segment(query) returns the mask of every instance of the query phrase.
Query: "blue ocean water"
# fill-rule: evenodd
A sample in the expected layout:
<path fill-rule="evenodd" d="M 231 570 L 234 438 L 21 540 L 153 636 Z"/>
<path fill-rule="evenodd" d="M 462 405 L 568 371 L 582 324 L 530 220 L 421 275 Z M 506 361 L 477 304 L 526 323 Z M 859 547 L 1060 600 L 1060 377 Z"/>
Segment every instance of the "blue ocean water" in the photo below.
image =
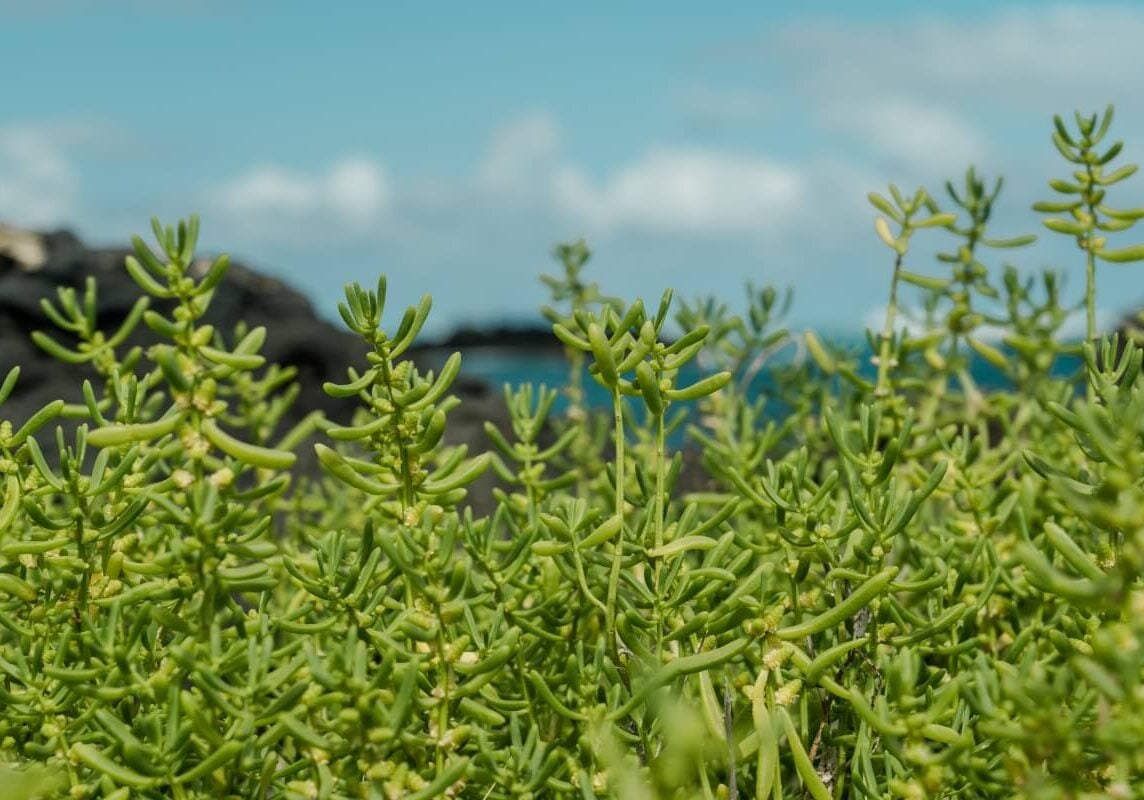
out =
<path fill-rule="evenodd" d="M 553 349 L 521 350 L 506 348 L 474 348 L 463 353 L 462 374 L 485 381 L 498 394 L 506 383 L 514 387 L 528 383 L 557 388 L 565 387 L 570 369 L 561 351 Z M 974 358 L 971 362 L 970 375 L 980 389 L 987 391 L 1007 389 L 1008 382 L 1003 372 L 982 358 Z M 876 369 L 870 362 L 871 353 L 864 337 L 836 342 L 860 357 L 860 374 L 872 380 L 876 377 Z M 606 408 L 610 403 L 607 392 L 586 372 L 582 381 L 589 405 Z M 1082 362 L 1076 357 L 1057 357 L 1052 373 L 1063 376 L 1073 374 Z M 681 371 L 679 383 L 685 385 L 710 373 L 693 362 Z M 764 367 L 751 385 L 755 391 L 764 392 L 775 380 L 774 373 Z M 564 401 L 563 396 L 557 400 L 556 410 L 560 409 Z"/>

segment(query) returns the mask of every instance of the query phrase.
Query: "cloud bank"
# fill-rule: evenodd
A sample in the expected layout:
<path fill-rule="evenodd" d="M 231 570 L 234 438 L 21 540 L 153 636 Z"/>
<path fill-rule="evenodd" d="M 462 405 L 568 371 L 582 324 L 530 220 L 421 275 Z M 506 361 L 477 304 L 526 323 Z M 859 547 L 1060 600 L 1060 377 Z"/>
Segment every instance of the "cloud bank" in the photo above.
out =
<path fill-rule="evenodd" d="M 543 298 L 534 277 L 551 266 L 546 256 L 554 242 L 584 236 L 597 249 L 600 279 L 614 292 L 654 295 L 668 282 L 686 294 L 710 291 L 733 300 L 745 279 L 797 286 L 810 301 L 796 301 L 800 322 L 856 326 L 884 301 L 888 280 L 886 252 L 873 234 L 866 194 L 894 181 L 909 193 L 924 184 L 948 207 L 940 185 L 975 162 L 989 176 L 1005 173 L 1009 185 L 992 222 L 999 237 L 1038 230 L 1028 203 L 1047 196 L 1044 181 L 1065 171 L 1047 139 L 1051 113 L 1118 104 L 1114 135 L 1128 140 L 1127 157 L 1144 145 L 1144 83 L 1129 78 L 1144 71 L 1144 10 L 1119 5 L 1012 6 L 958 19 L 931 12 L 881 20 L 832 20 L 802 16 L 732 42 L 709 42 L 704 67 L 679 86 L 661 87 L 676 127 L 648 127 L 641 145 L 600 157 L 564 127 L 558 105 L 502 118 L 467 163 L 437 176 L 402 169 L 401 153 L 363 148 L 331 153 L 320 163 L 260 158 L 219 173 L 198 175 L 179 200 L 204 211 L 204 227 L 220 245 L 277 267 L 331 308 L 343 280 L 360 279 L 363 270 L 383 269 L 439 296 L 442 316 L 529 314 Z M 0 218 L 37 227 L 77 219 L 97 231 L 104 213 L 77 164 L 77 142 L 32 124 L 0 128 Z M 1020 265 L 1038 269 L 1077 263 L 1067 240 L 1042 233 L 1040 245 L 1010 256 Z M 1127 270 L 1103 270 L 1102 293 L 1134 299 L 1140 292 Z M 925 239 L 910 256 L 920 271 L 930 270 Z M 1136 206 L 1129 189 L 1122 206 Z"/>
<path fill-rule="evenodd" d="M 77 211 L 76 201 L 80 177 L 68 158 L 57 131 L 45 126 L 23 125 L 0 128 L 0 219 L 19 225 L 30 227 L 52 227 L 70 220 Z"/>

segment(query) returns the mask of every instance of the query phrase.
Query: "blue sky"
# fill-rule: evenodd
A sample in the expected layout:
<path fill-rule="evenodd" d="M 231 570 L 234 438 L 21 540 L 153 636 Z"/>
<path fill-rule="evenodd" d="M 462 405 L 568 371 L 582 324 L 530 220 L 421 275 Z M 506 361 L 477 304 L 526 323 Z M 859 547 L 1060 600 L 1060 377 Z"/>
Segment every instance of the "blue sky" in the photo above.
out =
<path fill-rule="evenodd" d="M 545 295 L 537 274 L 556 268 L 548 253 L 556 242 L 585 236 L 597 254 L 588 273 L 614 295 L 655 298 L 670 284 L 684 297 L 712 293 L 736 307 L 745 281 L 796 289 L 791 322 L 832 332 L 855 330 L 877 319 L 888 290 L 890 254 L 877 240 L 865 194 L 891 182 L 936 193 L 970 163 L 1008 180 L 993 228 L 998 237 L 1041 230 L 1029 203 L 1048 196 L 1046 179 L 1066 175 L 1048 139 L 1052 113 L 1119 107 L 1112 135 L 1126 140 L 1128 161 L 1144 152 L 1144 8 L 1138 4 L 946 2 L 724 3 L 717 12 L 697 13 L 695 3 L 444 4 L 179 1 L 149 3 L 0 0 L 0 63 L 6 76 L 0 111 L 0 220 L 31 227 L 69 226 L 94 243 L 118 243 L 148 227 L 149 216 L 202 215 L 204 249 L 225 252 L 301 287 L 332 318 L 343 283 L 388 274 L 394 304 L 434 294 L 434 332 L 464 321 L 531 320 Z M 1070 243 L 1044 232 L 1037 247 L 1000 254 L 1024 269 L 1065 268 L 1074 300 L 1084 273 Z M 1144 265 L 1101 268 L 1101 305 L 1109 316 L 1144 301 Z M 918 239 L 914 270 L 941 274 L 928 255 L 949 241 L 936 234 Z M 1144 205 L 1144 176 L 1110 195 L 1120 207 Z"/>

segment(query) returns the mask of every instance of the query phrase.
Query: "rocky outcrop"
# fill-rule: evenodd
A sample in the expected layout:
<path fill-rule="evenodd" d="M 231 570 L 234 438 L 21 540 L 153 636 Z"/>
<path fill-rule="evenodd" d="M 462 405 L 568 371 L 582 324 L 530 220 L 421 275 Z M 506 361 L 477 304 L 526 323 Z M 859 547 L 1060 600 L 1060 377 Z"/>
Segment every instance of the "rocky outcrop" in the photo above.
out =
<path fill-rule="evenodd" d="M 41 309 L 41 298 L 55 298 L 57 287 L 72 287 L 81 293 L 87 276 L 95 277 L 98 289 L 98 328 L 114 332 L 141 292 L 124 268 L 125 248 L 90 248 L 68 231 L 36 233 L 0 225 L 0 380 L 13 365 L 22 367 L 17 389 L 2 408 L 2 416 L 18 423 L 53 398 L 80 403 L 82 379 L 95 376 L 91 370 L 64 365 L 48 357 L 30 339 L 31 331 L 42 330 L 67 343 L 67 335 L 50 323 Z M 296 367 L 300 393 L 284 423 L 287 428 L 311 410 L 321 410 L 332 420 L 347 424 L 356 404 L 351 400 L 330 398 L 321 388 L 324 381 L 344 381 L 348 366 L 364 367 L 364 346 L 358 337 L 318 317 L 308 299 L 281 281 L 234 262 L 214 298 L 205 320 L 228 334 L 239 321 L 268 328 L 262 352 L 269 362 Z M 467 443 L 473 453 L 488 449 L 482 422 L 492 420 L 507 430 L 507 415 L 500 392 L 491 392 L 482 381 L 462 375 L 453 386 L 462 403 L 450 416 L 449 441 Z M 140 324 L 129 344 L 147 345 L 155 340 L 148 328 Z M 302 449 L 303 465 L 312 467 L 307 448 Z M 433 366 L 433 354 L 425 352 L 427 366 Z M 161 302 L 152 302 L 152 309 L 165 310 Z"/>
<path fill-rule="evenodd" d="M 1144 308 L 1133 314 L 1128 314 L 1123 317 L 1117 327 L 1117 331 L 1121 336 L 1122 339 L 1131 339 L 1139 344 L 1144 345 Z"/>
<path fill-rule="evenodd" d="M 44 236 L 37 233 L 16 228 L 0 223 L 0 258 L 27 270 L 35 270 L 41 268 L 47 260 L 47 249 Z"/>
<path fill-rule="evenodd" d="M 533 352 L 562 351 L 563 346 L 553 334 L 550 326 L 542 325 L 519 325 L 517 326 L 498 326 L 479 328 L 463 326 L 456 329 L 446 337 L 429 345 L 432 349 L 450 350 L 463 350 L 475 348 L 505 349 L 517 352 Z"/>
<path fill-rule="evenodd" d="M 98 290 L 97 320 L 100 330 L 114 331 L 141 293 L 123 267 L 126 249 L 89 249 L 70 232 L 13 235 L 11 228 L 0 235 L 0 373 L 18 364 L 22 370 L 19 386 L 5 412 L 15 418 L 55 397 L 78 401 L 81 378 L 90 376 L 84 370 L 62 369 L 28 338 L 32 330 L 43 330 L 64 343 L 68 338 L 45 318 L 40 306 L 41 298 L 55 299 L 57 287 L 72 287 L 82 292 L 86 277 L 95 277 Z M 333 419 L 345 419 L 346 404 L 327 397 L 321 389 L 322 380 L 342 380 L 347 365 L 360 362 L 362 346 L 357 338 L 318 318 L 306 297 L 279 281 L 237 264 L 231 266 L 222 289 L 216 294 L 205 320 L 227 333 L 241 320 L 268 328 L 268 336 L 262 352 L 269 362 L 297 367 L 301 393 L 296 404 L 300 413 L 305 409 L 320 409 Z M 155 341 L 149 330 L 140 324 L 129 343 L 145 345 Z M 164 311 L 163 302 L 152 302 L 152 308 Z"/>

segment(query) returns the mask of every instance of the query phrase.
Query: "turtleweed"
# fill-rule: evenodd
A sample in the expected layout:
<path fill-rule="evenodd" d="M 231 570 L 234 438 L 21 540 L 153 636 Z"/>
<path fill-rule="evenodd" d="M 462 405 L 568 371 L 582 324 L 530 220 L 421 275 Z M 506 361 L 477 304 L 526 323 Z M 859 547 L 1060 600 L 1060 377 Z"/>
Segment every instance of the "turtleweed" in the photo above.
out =
<path fill-rule="evenodd" d="M 1144 214 L 1108 205 L 1135 165 L 1114 166 L 1122 143 L 1104 146 L 1111 110 L 1055 123 L 1051 138 L 1072 175 L 1049 183 L 1059 198 L 1035 204 L 1048 230 L 1075 240 L 1086 271 L 1086 338 L 1077 344 L 1060 339 L 1067 307 L 1054 272 L 1032 278 L 990 265 L 991 251 L 1028 245 L 1033 236 L 998 238 L 987 228 L 1003 187 L 969 170 L 944 207 L 924 189 L 871 194 L 876 234 L 894 254 L 885 327 L 868 335 L 873 363 L 812 333 L 782 327 L 791 295 L 749 286 L 742 314 L 709 297 L 677 304 L 670 290 L 652 305 L 609 297 L 582 278 L 591 254 L 582 242 L 557 248 L 563 274 L 544 277 L 553 297 L 545 312 L 570 358 L 563 411 L 557 387 L 504 387 L 511 427 L 486 426 L 490 451 L 472 454 L 446 437 L 460 355 L 427 372 L 406 356 L 431 311 L 430 298 L 387 318 L 386 281 L 347 287 L 340 317 L 361 340 L 362 356 L 326 392 L 357 408 L 351 425 L 334 425 L 315 412 L 289 431 L 279 424 L 294 395 L 292 370 L 263 363 L 263 328 L 220 331 L 202 321 L 216 292 L 225 290 L 226 257 L 192 271 L 199 221 L 154 226 L 155 247 L 137 237 L 126 266 L 142 295 L 118 331 L 98 331 L 94 283 L 42 303 L 57 331 L 30 335 L 61 363 L 90 366 L 81 404 L 50 403 L 24 422 L 0 421 L 0 763 L 4 797 L 157 798 L 750 798 L 1134 798 L 1144 785 L 1144 350 L 1095 331 L 1096 264 L 1144 260 L 1144 246 L 1118 241 Z M 488 469 L 496 473 L 495 512 L 479 518 L 465 504 L 471 484 Z M 914 264 L 913 237 L 943 237 L 937 268 Z M 971 378 L 975 360 L 1001 372 L 1008 387 L 985 393 Z M 313 446 L 322 472 L 298 473 L 294 453 Z M 124 347 L 140 324 L 154 335 L 151 347 Z M 588 403 L 584 380 L 604 388 L 606 409 Z M 19 388 L 16 368 L 0 384 L 0 404 Z M 1058 366 L 1070 354 L 1084 363 L 1073 375 Z M 62 418 L 79 421 L 73 437 L 53 425 Z"/>

